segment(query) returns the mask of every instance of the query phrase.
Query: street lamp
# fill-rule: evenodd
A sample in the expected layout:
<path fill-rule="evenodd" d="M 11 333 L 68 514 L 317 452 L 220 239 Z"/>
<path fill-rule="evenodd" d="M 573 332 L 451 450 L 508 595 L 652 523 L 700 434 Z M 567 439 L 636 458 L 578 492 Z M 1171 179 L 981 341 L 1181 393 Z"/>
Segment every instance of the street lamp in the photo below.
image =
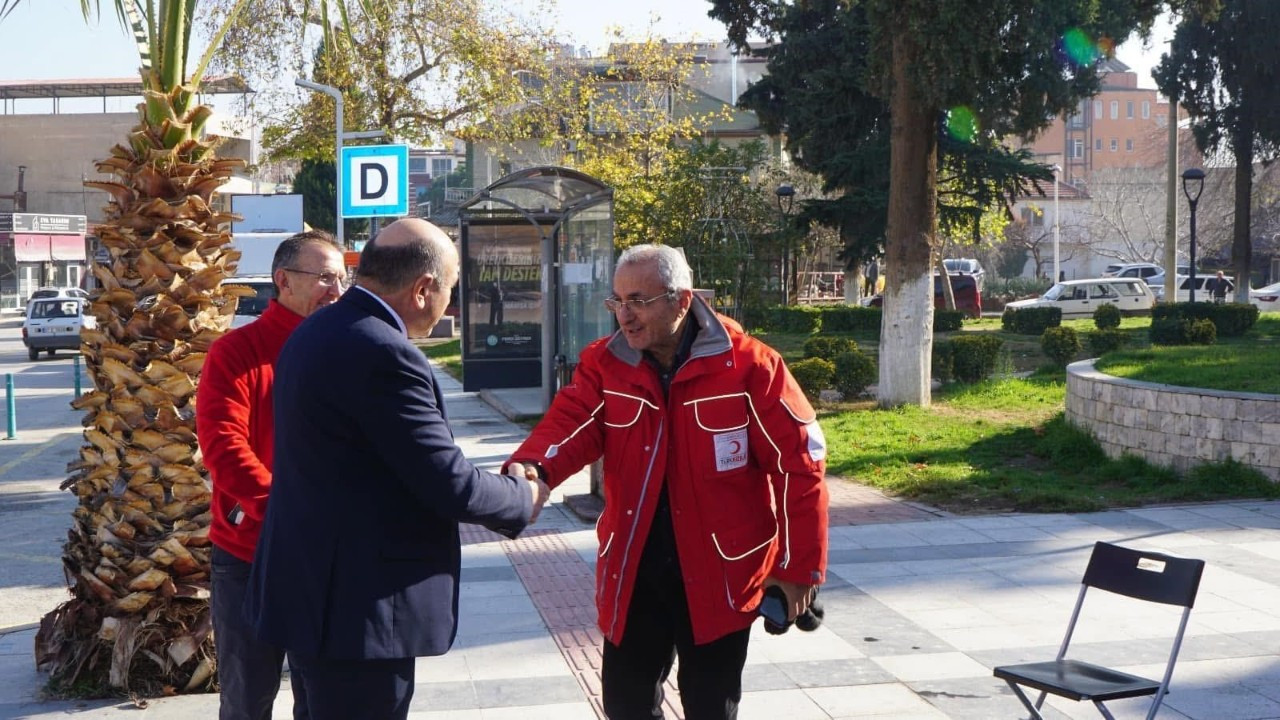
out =
<path fill-rule="evenodd" d="M 1054 173 L 1054 212 L 1053 235 L 1053 253 L 1054 283 L 1060 282 L 1062 279 L 1060 272 L 1059 249 L 1060 228 L 1059 223 L 1059 175 L 1062 169 L 1060 165 L 1055 164 L 1052 169 Z"/>
<path fill-rule="evenodd" d="M 1195 303 L 1196 277 L 1196 213 L 1198 201 L 1203 189 L 1205 174 L 1201 168 L 1189 168 L 1182 173 L 1184 195 L 1188 198 L 1190 214 L 1189 221 L 1190 232 L 1189 265 L 1189 279 L 1190 283 L 1189 296 L 1189 301 Z"/>
<path fill-rule="evenodd" d="M 795 194 L 795 190 L 793 186 L 787 183 L 782 183 L 775 190 L 776 199 L 782 218 L 782 280 L 781 284 L 783 302 L 784 306 L 789 303 L 790 277 L 790 237 L 789 218 L 792 212 Z"/>

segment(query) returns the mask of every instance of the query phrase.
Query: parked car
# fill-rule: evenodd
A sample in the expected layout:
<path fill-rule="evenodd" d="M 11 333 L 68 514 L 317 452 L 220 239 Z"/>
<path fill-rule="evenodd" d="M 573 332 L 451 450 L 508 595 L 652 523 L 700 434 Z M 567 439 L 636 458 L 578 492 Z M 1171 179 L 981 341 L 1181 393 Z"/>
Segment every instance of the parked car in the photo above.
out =
<path fill-rule="evenodd" d="M 944 259 L 943 263 L 949 275 L 966 275 L 974 277 L 980 294 L 985 276 L 985 270 L 977 259 L 969 258 L 960 258 L 958 259 Z"/>
<path fill-rule="evenodd" d="M 1250 302 L 1258 307 L 1260 311 L 1267 312 L 1280 311 L 1280 282 L 1279 282 L 1257 289 L 1249 290 Z"/>
<path fill-rule="evenodd" d="M 93 329 L 97 327 L 96 317 L 85 313 L 88 303 L 87 299 L 75 297 L 36 298 L 28 303 L 26 316 L 22 326 L 22 339 L 31 361 L 37 360 L 41 349 L 50 357 L 54 356 L 56 350 L 77 350 L 81 347 L 80 336 L 82 329 Z"/>
<path fill-rule="evenodd" d="M 1114 263 L 1105 267 L 1102 277 L 1115 277 L 1138 278 L 1150 283 L 1150 278 L 1158 275 L 1162 277 L 1164 272 L 1163 268 L 1158 265 L 1151 263 L 1139 262 L 1141 263 Z"/>
<path fill-rule="evenodd" d="M 1135 278 L 1110 277 L 1093 279 L 1064 281 L 1055 284 L 1041 297 L 1007 303 L 1006 308 L 1019 309 L 1037 307 L 1057 307 L 1062 309 L 1062 318 L 1091 317 L 1099 305 L 1113 304 L 1125 315 L 1148 314 L 1155 302 L 1155 297 L 1145 282 Z"/>
<path fill-rule="evenodd" d="M 28 307 L 30 302 L 38 299 L 59 298 L 78 298 L 87 299 L 89 296 L 88 292 L 78 287 L 41 287 L 32 292 L 28 299 Z M 26 312 L 26 308 L 24 308 L 24 315 Z"/>
<path fill-rule="evenodd" d="M 978 289 L 977 281 L 972 275 L 949 275 L 956 304 L 956 309 L 964 312 L 969 317 L 981 317 L 982 310 L 980 293 Z M 935 309 L 946 309 L 945 291 L 941 283 L 941 275 L 934 274 L 934 299 Z M 877 307 L 883 307 L 883 298 L 881 294 L 877 294 L 863 300 L 864 306 Z"/>
<path fill-rule="evenodd" d="M 243 296 L 239 298 L 236 311 L 230 326 L 234 329 L 249 324 L 264 312 L 268 306 L 270 300 L 275 298 L 276 292 L 271 278 L 268 274 L 228 278 L 223 281 L 223 286 L 232 285 L 245 286 L 254 290 L 255 294 L 251 296 Z"/>
<path fill-rule="evenodd" d="M 1156 293 L 1157 300 L 1161 300 L 1163 296 L 1163 287 L 1165 280 L 1165 273 L 1162 269 L 1160 273 L 1146 278 L 1146 282 Z M 1178 264 L 1176 271 L 1176 275 L 1183 276 L 1189 276 L 1190 272 L 1190 265 Z"/>
<path fill-rule="evenodd" d="M 1196 302 L 1212 302 L 1212 289 L 1207 289 L 1209 281 L 1215 279 L 1216 274 L 1211 272 L 1206 274 L 1196 274 Z M 1188 302 L 1190 298 L 1191 281 L 1189 276 L 1179 275 L 1175 277 L 1178 284 L 1176 302 Z M 1228 283 L 1228 302 L 1234 292 L 1234 279 L 1226 276 Z M 1163 282 L 1156 293 L 1157 301 L 1164 301 Z"/>

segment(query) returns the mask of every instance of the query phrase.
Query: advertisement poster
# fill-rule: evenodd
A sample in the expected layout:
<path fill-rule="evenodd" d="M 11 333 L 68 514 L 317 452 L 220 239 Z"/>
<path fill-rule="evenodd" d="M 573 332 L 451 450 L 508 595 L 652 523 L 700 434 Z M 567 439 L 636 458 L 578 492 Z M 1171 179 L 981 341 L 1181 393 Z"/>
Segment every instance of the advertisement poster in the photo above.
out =
<path fill-rule="evenodd" d="M 466 336 L 468 358 L 478 359 L 541 358 L 543 298 L 541 291 L 541 240 L 536 228 L 472 226 L 465 267 L 469 330 Z"/>

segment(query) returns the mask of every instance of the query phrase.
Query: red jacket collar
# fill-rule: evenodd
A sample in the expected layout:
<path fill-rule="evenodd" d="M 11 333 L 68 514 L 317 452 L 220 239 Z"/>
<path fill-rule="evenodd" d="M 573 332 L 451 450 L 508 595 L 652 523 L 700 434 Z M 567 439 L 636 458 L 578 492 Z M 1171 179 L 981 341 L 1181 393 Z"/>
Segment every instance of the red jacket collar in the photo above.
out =
<path fill-rule="evenodd" d="M 267 308 L 255 322 L 265 322 L 273 329 L 279 330 L 287 334 L 291 332 L 303 321 L 304 317 L 294 312 L 281 304 L 275 299 L 271 299 Z"/>

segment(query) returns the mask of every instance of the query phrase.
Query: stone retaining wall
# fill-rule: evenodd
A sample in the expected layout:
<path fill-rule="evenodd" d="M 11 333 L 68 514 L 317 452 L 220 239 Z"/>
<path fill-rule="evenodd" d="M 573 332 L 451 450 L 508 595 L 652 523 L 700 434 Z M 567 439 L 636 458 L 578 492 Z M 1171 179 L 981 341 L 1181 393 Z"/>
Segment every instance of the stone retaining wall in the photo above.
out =
<path fill-rule="evenodd" d="M 1092 359 L 1067 366 L 1066 415 L 1068 422 L 1091 433 L 1110 458 L 1132 453 L 1154 464 L 1172 468 L 1181 473 L 1206 462 L 1219 462 L 1229 458 L 1255 468 L 1274 481 L 1280 481 L 1280 396 L 1222 391 L 1165 385 L 1119 378 L 1096 371 Z"/>

